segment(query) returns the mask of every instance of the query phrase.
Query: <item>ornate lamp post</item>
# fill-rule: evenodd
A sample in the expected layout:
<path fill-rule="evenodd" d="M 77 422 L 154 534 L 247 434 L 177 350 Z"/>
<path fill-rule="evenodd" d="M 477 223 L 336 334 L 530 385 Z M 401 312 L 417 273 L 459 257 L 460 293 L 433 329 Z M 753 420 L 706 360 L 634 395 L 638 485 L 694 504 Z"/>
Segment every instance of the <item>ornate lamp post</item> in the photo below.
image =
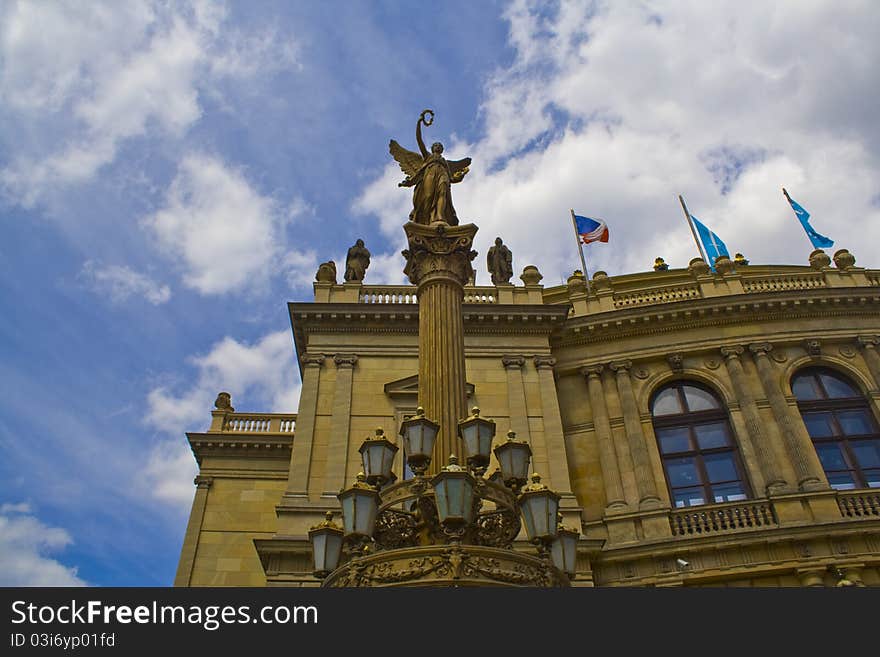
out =
<path fill-rule="evenodd" d="M 474 495 L 476 484 L 473 476 L 464 468 L 459 466 L 455 455 L 451 455 L 447 466 L 431 479 L 431 484 L 434 490 L 438 519 L 447 534 L 459 538 L 468 525 L 474 521 Z"/>
<path fill-rule="evenodd" d="M 365 473 L 359 472 L 355 483 L 350 487 L 340 492 L 338 496 L 342 507 L 343 525 L 346 539 L 352 542 L 364 544 L 371 539 L 375 528 L 379 499 L 379 493 L 375 488 L 367 483 Z"/>
<path fill-rule="evenodd" d="M 522 487 L 527 481 L 529 464 L 532 454 L 529 444 L 525 441 L 517 440 L 515 432 L 508 430 L 507 441 L 498 446 L 493 450 L 499 463 L 502 479 L 506 485 L 516 490 Z"/>
<path fill-rule="evenodd" d="M 323 578 L 338 567 L 341 558 L 344 532 L 332 521 L 333 513 L 328 510 L 324 521 L 310 530 L 308 536 L 311 544 L 314 561 L 314 573 L 316 577 Z"/>
<path fill-rule="evenodd" d="M 534 542 L 550 542 L 557 534 L 557 515 L 560 496 L 540 482 L 541 476 L 534 472 L 531 477 L 532 483 L 524 487 L 518 498 L 519 507 L 524 521 L 526 532 L 530 540 Z"/>
<path fill-rule="evenodd" d="M 362 458 L 366 480 L 371 485 L 380 487 L 393 478 L 392 467 L 394 457 L 399 448 L 393 443 L 386 439 L 382 428 L 376 428 L 375 437 L 367 437 L 359 449 Z"/>
<path fill-rule="evenodd" d="M 423 475 L 431 463 L 434 445 L 440 426 L 425 417 L 425 412 L 422 407 L 418 407 L 415 416 L 403 422 L 400 431 L 404 444 L 404 451 L 409 466 L 416 475 Z"/>
<path fill-rule="evenodd" d="M 459 435 L 463 442 L 467 465 L 480 477 L 484 473 L 490 461 L 492 441 L 495 435 L 495 421 L 480 417 L 480 408 L 474 406 L 471 416 L 459 423 L 458 428 Z"/>

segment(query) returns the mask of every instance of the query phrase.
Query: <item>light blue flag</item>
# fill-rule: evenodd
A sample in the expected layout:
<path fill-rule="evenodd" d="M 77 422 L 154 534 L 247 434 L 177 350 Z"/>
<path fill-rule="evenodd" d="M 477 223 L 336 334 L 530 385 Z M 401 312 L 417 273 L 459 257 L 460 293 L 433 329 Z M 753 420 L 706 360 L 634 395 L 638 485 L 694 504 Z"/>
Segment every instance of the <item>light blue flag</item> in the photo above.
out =
<path fill-rule="evenodd" d="M 702 241 L 706 255 L 709 261 L 708 263 L 713 272 L 715 271 L 715 261 L 718 256 L 723 255 L 729 257 L 729 253 L 725 244 L 718 236 L 699 221 L 696 217 L 691 214 L 690 216 L 696 228 L 701 241 Z"/>
<path fill-rule="evenodd" d="M 809 223 L 810 214 L 805 210 L 785 192 L 785 195 L 797 217 L 808 236 L 814 248 L 814 249 L 820 249 L 833 247 L 834 241 L 820 234 L 813 229 Z"/>

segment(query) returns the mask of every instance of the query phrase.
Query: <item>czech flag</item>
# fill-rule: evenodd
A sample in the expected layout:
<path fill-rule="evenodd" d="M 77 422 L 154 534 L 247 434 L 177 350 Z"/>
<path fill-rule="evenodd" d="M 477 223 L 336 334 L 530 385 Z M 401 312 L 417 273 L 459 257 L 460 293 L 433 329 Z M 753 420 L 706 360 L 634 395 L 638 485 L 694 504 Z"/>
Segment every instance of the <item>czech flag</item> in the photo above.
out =
<path fill-rule="evenodd" d="M 590 218 L 578 215 L 574 215 L 577 232 L 583 243 L 587 244 L 598 241 L 607 243 L 609 240 L 609 231 L 607 226 L 603 220 Z"/>

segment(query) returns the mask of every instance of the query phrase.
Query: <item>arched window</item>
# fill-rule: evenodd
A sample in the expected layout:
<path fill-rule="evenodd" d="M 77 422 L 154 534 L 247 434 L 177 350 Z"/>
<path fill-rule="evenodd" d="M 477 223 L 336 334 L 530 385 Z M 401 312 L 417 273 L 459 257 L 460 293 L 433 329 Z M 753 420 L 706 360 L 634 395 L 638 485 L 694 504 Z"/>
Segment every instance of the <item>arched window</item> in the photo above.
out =
<path fill-rule="evenodd" d="M 880 430 L 863 395 L 843 376 L 830 369 L 811 367 L 797 373 L 792 380 L 792 388 L 805 424 L 832 488 L 840 490 L 880 487 Z"/>
<path fill-rule="evenodd" d="M 655 394 L 651 406 L 654 429 L 663 463 L 672 502 L 675 508 L 748 499 L 750 495 L 738 451 L 733 439 L 726 410 L 714 393 L 696 383 L 679 381 L 662 388 Z"/>

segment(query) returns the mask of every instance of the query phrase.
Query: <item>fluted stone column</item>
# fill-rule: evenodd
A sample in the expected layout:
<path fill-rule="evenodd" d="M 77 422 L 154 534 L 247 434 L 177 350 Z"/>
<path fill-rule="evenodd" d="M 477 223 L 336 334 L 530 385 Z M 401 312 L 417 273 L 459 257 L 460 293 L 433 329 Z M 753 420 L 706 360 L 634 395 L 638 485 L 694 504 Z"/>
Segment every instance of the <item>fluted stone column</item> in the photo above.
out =
<path fill-rule="evenodd" d="M 774 450 L 767 437 L 755 399 L 751 393 L 741 359 L 744 347 L 738 345 L 721 347 L 721 352 L 724 356 L 727 369 L 748 430 L 748 438 L 757 456 L 760 470 L 765 482 L 765 488 L 767 495 L 789 491 L 789 486 L 782 475 L 780 466 Z"/>
<path fill-rule="evenodd" d="M 603 365 L 593 365 L 581 369 L 581 374 L 586 378 L 587 382 L 594 426 L 598 441 L 600 462 L 606 499 L 606 510 L 614 510 L 626 508 L 626 504 L 619 466 L 614 445 L 601 377 Z"/>
<path fill-rule="evenodd" d="M 549 485 L 562 495 L 567 496 L 571 495 L 571 484 L 568 469 L 568 459 L 557 395 L 553 369 L 556 364 L 556 359 L 549 355 L 536 355 L 533 360 L 538 374 L 541 399 L 544 431 L 544 457 L 548 463 L 546 471 L 549 476 Z"/>
<path fill-rule="evenodd" d="M 193 480 L 197 486 L 181 552 L 181 556 L 174 583 L 175 587 L 187 586 L 191 585 L 192 573 L 205 512 L 209 490 L 213 483 L 213 477 L 199 475 Z"/>
<path fill-rule="evenodd" d="M 402 252 L 407 262 L 404 272 L 416 286 L 419 303 L 419 405 L 423 407 L 428 418 L 441 425 L 434 451 L 430 472 L 436 472 L 446 463 L 451 453 L 460 454 L 457 436 L 457 422 L 467 417 L 464 339 L 462 308 L 463 288 L 473 274 L 471 262 L 477 253 L 470 249 L 477 229 L 473 224 L 455 226 L 439 223 L 426 225 L 409 222 L 404 226 L 409 248 Z"/>
<path fill-rule="evenodd" d="M 777 382 L 773 367 L 767 354 L 772 350 L 772 345 L 766 342 L 750 344 L 749 348 L 753 355 L 761 382 L 770 404 L 773 414 L 784 440 L 787 451 L 795 471 L 799 488 L 806 491 L 827 488 L 816 469 L 818 462 L 812 445 L 807 436 L 802 437 L 799 433 L 783 393 Z"/>
<path fill-rule="evenodd" d="M 880 337 L 876 336 L 859 336 L 858 341 L 863 353 L 864 359 L 874 379 L 876 385 L 880 388 L 880 353 L 878 353 L 878 347 L 880 347 Z"/>
<path fill-rule="evenodd" d="M 510 411 L 510 427 L 516 433 L 518 438 L 531 443 L 531 439 L 528 420 L 522 370 L 526 361 L 525 357 L 521 355 L 506 355 L 501 358 L 506 371 L 508 394 L 508 400 Z"/>
<path fill-rule="evenodd" d="M 616 382 L 622 409 L 626 434 L 635 474 L 640 506 L 649 508 L 659 505 L 660 501 L 652 467 L 647 449 L 645 436 L 641 426 L 640 415 L 634 393 L 630 376 L 631 361 L 612 362 L 609 366 L 616 375 Z"/>
<path fill-rule="evenodd" d="M 320 368 L 324 365 L 325 356 L 321 354 L 303 354 L 301 358 L 302 368 L 302 383 L 299 410 L 297 418 L 295 437 L 292 447 L 291 460 L 288 482 L 287 495 L 307 497 L 308 493 L 310 470 L 311 466 L 320 374 Z"/>
<path fill-rule="evenodd" d="M 355 354 L 336 354 L 333 359 L 336 366 L 336 377 L 326 461 L 323 495 L 335 497 L 347 484 L 346 472 L 350 446 L 350 425 L 352 394 L 353 371 L 358 359 Z"/>

